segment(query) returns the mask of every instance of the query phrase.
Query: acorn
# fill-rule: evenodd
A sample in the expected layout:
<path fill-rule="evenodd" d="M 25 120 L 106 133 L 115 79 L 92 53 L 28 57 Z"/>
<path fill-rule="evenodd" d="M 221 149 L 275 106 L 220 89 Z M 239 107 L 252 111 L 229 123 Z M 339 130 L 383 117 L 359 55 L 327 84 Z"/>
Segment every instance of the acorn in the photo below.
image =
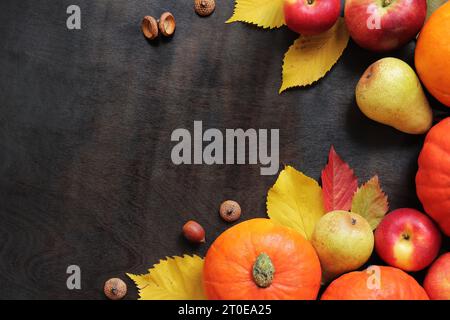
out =
<path fill-rule="evenodd" d="M 198 223 L 192 220 L 191 220 L 184 224 L 184 225 L 182 229 L 184 235 L 186 239 L 193 243 L 204 243 L 205 241 L 205 231 L 203 227 Z"/>
<path fill-rule="evenodd" d="M 111 278 L 105 282 L 104 289 L 104 294 L 111 300 L 119 300 L 123 298 L 126 295 L 127 291 L 127 287 L 126 283 L 122 280 L 118 278 Z"/>
<path fill-rule="evenodd" d="M 195 0 L 194 7 L 197 14 L 201 16 L 207 16 L 211 15 L 214 12 L 215 8 L 215 0 Z"/>
<path fill-rule="evenodd" d="M 176 26 L 176 22 L 174 16 L 169 12 L 164 12 L 161 16 L 158 22 L 159 29 L 162 34 L 167 37 L 171 36 L 174 34 Z"/>
<path fill-rule="evenodd" d="M 157 21 L 154 17 L 150 16 L 145 16 L 142 21 L 141 26 L 142 31 L 144 35 L 147 39 L 152 40 L 158 37 L 158 25 Z"/>

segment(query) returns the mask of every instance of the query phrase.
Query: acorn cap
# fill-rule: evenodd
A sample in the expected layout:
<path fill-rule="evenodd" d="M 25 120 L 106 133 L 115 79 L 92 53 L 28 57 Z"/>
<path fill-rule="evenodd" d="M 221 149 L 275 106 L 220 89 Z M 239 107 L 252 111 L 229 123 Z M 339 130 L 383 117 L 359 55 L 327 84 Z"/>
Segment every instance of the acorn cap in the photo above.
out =
<path fill-rule="evenodd" d="M 161 33 L 165 36 L 170 36 L 174 34 L 176 26 L 176 22 L 174 16 L 169 12 L 164 12 L 161 16 L 158 22 L 159 29 Z"/>
<path fill-rule="evenodd" d="M 104 288 L 104 292 L 106 296 L 107 297 L 111 300 L 119 300 L 123 298 L 126 295 L 127 291 L 127 286 L 125 282 L 119 278 L 111 278 L 105 282 Z"/>
<path fill-rule="evenodd" d="M 155 39 L 158 35 L 158 25 L 156 19 L 151 16 L 145 16 L 142 21 L 141 26 L 142 31 L 144 35 L 147 39 L 151 40 Z"/>
<path fill-rule="evenodd" d="M 208 16 L 214 12 L 215 8 L 215 0 L 195 0 L 195 4 L 194 5 L 196 13 L 201 16 Z"/>
<path fill-rule="evenodd" d="M 241 215 L 241 208 L 239 204 L 235 201 L 231 200 L 226 200 L 221 204 L 219 209 L 219 213 L 223 220 L 227 221 L 228 222 L 233 222 L 239 219 Z"/>

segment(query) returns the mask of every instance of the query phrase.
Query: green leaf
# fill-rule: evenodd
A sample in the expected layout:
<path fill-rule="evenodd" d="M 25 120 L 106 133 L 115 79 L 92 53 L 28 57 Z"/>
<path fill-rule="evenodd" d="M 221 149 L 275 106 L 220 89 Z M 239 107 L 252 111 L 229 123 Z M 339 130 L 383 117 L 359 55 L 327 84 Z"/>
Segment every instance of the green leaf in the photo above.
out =
<path fill-rule="evenodd" d="M 357 190 L 353 198 L 351 211 L 360 215 L 364 217 L 368 221 L 374 231 L 385 215 L 389 209 L 387 197 L 380 187 L 378 176 L 375 176 Z"/>
<path fill-rule="evenodd" d="M 426 20 L 428 20 L 432 13 L 437 10 L 440 6 L 447 2 L 447 0 L 427 0 L 427 15 Z"/>

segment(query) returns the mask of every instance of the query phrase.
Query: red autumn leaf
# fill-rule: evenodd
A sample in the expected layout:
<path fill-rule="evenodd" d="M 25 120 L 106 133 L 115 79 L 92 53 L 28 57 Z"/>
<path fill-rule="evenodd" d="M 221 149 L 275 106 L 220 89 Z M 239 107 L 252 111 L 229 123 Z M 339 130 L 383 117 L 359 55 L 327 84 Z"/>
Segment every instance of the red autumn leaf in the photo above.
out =
<path fill-rule="evenodd" d="M 343 161 L 332 146 L 330 150 L 328 162 L 321 174 L 323 194 L 324 204 L 327 213 L 334 210 L 343 210 L 347 211 L 350 210 L 353 196 L 357 189 L 358 185 L 357 177 L 347 163 Z"/>

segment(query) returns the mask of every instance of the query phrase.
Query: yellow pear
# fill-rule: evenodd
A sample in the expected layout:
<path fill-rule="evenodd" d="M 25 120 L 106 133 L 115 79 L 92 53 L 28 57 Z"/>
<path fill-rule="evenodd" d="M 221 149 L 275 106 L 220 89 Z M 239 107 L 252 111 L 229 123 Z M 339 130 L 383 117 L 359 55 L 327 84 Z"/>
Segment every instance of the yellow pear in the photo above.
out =
<path fill-rule="evenodd" d="M 424 93 L 418 77 L 412 68 L 406 63 L 399 59 L 388 57 L 379 60 L 369 66 L 359 81 L 356 88 L 356 100 L 359 107 L 366 116 L 373 120 L 393 127 L 403 132 L 413 134 L 422 134 L 428 131 L 432 124 L 432 111 Z"/>
<path fill-rule="evenodd" d="M 327 282 L 344 273 L 355 270 L 362 266 L 370 257 L 373 251 L 374 245 L 374 237 L 372 229 L 366 219 L 359 215 L 351 212 L 338 210 L 327 213 L 321 217 L 314 229 L 311 241 L 319 257 L 323 274 L 323 280 Z"/>

